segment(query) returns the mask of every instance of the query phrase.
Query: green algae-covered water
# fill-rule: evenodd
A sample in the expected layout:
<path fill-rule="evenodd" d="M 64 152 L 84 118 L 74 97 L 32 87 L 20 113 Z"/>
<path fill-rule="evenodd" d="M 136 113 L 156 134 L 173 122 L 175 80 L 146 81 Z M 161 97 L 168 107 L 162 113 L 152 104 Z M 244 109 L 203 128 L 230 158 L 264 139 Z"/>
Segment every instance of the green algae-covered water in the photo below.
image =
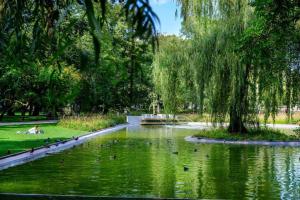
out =
<path fill-rule="evenodd" d="M 80 146 L 23 165 L 0 171 L 0 193 L 60 194 L 135 197 L 199 198 L 251 199 L 300 199 L 300 148 L 293 148 L 207 144 L 194 144 L 184 141 L 184 137 L 193 134 L 198 131 L 161 127 L 133 127 L 128 129 L 95 138 Z"/>

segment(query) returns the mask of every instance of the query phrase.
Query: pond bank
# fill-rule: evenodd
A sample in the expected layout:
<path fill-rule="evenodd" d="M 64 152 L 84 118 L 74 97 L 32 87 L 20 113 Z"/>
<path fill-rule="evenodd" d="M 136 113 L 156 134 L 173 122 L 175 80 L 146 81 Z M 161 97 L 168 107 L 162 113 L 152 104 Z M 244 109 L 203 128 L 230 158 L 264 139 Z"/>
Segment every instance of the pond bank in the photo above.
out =
<path fill-rule="evenodd" d="M 254 141 L 244 140 L 236 141 L 220 139 L 199 138 L 198 137 L 190 136 L 188 136 L 184 139 L 188 142 L 197 143 L 216 144 L 226 144 L 245 145 L 253 145 L 272 146 L 279 146 L 296 147 L 300 147 L 300 141 L 291 141 L 287 142 L 275 141 Z"/>

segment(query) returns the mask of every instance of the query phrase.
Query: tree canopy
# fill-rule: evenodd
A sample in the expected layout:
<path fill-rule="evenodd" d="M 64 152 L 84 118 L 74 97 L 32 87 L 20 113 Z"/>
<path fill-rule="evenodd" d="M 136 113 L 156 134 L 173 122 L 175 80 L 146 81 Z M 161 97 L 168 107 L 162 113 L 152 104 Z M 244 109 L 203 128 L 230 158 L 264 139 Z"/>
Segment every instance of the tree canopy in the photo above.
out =
<path fill-rule="evenodd" d="M 288 119 L 292 118 L 292 109 L 299 104 L 300 89 L 300 20 L 299 1 L 292 0 L 176 0 L 181 7 L 182 27 L 182 37 L 158 35 L 155 26 L 160 21 L 149 4 L 149 0 L 119 0 L 115 1 L 103 0 L 38 0 L 0 0 L 0 118 L 6 114 L 11 115 L 18 112 L 34 115 L 44 112 L 50 117 L 65 113 L 98 112 L 121 111 L 133 109 L 146 109 L 154 102 L 158 103 L 163 102 L 165 112 L 174 113 L 190 108 L 202 114 L 210 114 L 211 121 L 223 123 L 229 119 L 229 132 L 246 132 L 248 127 L 259 126 L 257 114 L 263 112 L 267 120 L 271 115 L 273 119 L 281 106 L 285 105 Z"/>
<path fill-rule="evenodd" d="M 121 111 L 125 108 L 133 106 L 143 106 L 147 100 L 147 95 L 152 86 L 150 80 L 150 67 L 153 53 L 152 46 L 156 44 L 156 31 L 155 24 L 160 21 L 151 8 L 148 0 L 106 1 L 108 0 L 95 1 L 91 0 L 73 1 L 43 0 L 39 1 L 27 0 L 0 0 L 0 98 L 1 118 L 5 113 L 12 114 L 17 111 L 27 112 L 36 115 L 43 111 L 54 117 L 58 111 L 63 113 L 63 108 L 69 107 L 75 112 L 107 112 L 112 109 Z"/>
<path fill-rule="evenodd" d="M 221 0 L 214 1 L 206 0 L 191 0 L 189 1 L 177 1 L 182 5 L 183 31 L 185 38 L 170 52 L 170 46 L 162 47 L 161 52 L 156 56 L 154 66 L 169 66 L 171 72 L 161 73 L 163 77 L 155 74 L 157 87 L 161 89 L 160 93 L 165 101 L 165 105 L 175 111 L 174 106 L 168 106 L 181 102 L 191 102 L 197 107 L 200 113 L 210 113 L 213 122 L 224 122 L 227 116 L 229 117 L 229 132 L 246 132 L 246 126 L 258 126 L 257 114 L 263 110 L 267 119 L 270 114 L 274 117 L 280 105 L 286 105 L 289 116 L 291 108 L 299 102 L 299 80 L 300 76 L 299 59 L 299 2 L 290 0 L 281 1 L 271 0 L 273 1 L 258 0 L 254 1 L 242 0 L 225 1 Z M 174 90 L 172 81 L 168 82 L 169 77 L 178 78 L 180 83 L 190 82 L 182 87 L 179 93 L 184 99 L 173 98 Z M 174 58 L 178 55 L 186 55 L 184 60 L 181 64 Z M 182 76 L 177 76 L 182 71 L 187 71 L 190 75 Z M 161 59 L 161 54 L 165 54 L 167 58 Z M 171 40 L 169 45 L 176 45 Z M 186 47 L 180 49 L 180 44 Z M 182 94 L 190 94 L 186 96 Z"/>

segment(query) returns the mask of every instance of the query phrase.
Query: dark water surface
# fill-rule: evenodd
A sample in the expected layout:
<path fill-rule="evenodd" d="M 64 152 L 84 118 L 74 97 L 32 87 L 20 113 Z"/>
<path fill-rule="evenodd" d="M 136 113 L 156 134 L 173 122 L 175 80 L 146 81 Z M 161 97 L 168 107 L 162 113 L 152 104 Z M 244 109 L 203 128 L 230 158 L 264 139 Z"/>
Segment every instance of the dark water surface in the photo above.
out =
<path fill-rule="evenodd" d="M 50 194 L 90 195 L 109 196 L 138 197 L 165 197 L 188 198 L 214 198 L 237 199 L 300 199 L 300 148 L 225 145 L 219 144 L 194 144 L 184 141 L 185 136 L 193 134 L 198 131 L 192 130 L 176 129 L 161 127 L 136 127 L 93 139 L 78 147 L 19 166 L 8 169 L 0 172 L 0 193 L 27 193 Z"/>

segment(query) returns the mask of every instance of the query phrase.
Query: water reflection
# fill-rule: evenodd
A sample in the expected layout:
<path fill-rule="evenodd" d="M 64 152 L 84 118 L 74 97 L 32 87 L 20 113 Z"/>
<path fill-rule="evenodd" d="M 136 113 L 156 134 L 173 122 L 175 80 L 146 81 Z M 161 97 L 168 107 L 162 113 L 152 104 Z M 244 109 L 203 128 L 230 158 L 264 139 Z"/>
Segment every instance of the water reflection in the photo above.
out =
<path fill-rule="evenodd" d="M 286 148 L 250 146 L 242 146 L 215 144 L 192 144 L 184 141 L 185 136 L 193 134 L 198 131 L 157 127 L 130 127 L 129 129 L 94 139 L 76 148 L 20 166 L 5 170 L 0 172 L 0 192 L 63 194 L 98 195 L 152 197 L 211 198 L 246 199 L 251 198 L 300 199 L 300 148 Z"/>

